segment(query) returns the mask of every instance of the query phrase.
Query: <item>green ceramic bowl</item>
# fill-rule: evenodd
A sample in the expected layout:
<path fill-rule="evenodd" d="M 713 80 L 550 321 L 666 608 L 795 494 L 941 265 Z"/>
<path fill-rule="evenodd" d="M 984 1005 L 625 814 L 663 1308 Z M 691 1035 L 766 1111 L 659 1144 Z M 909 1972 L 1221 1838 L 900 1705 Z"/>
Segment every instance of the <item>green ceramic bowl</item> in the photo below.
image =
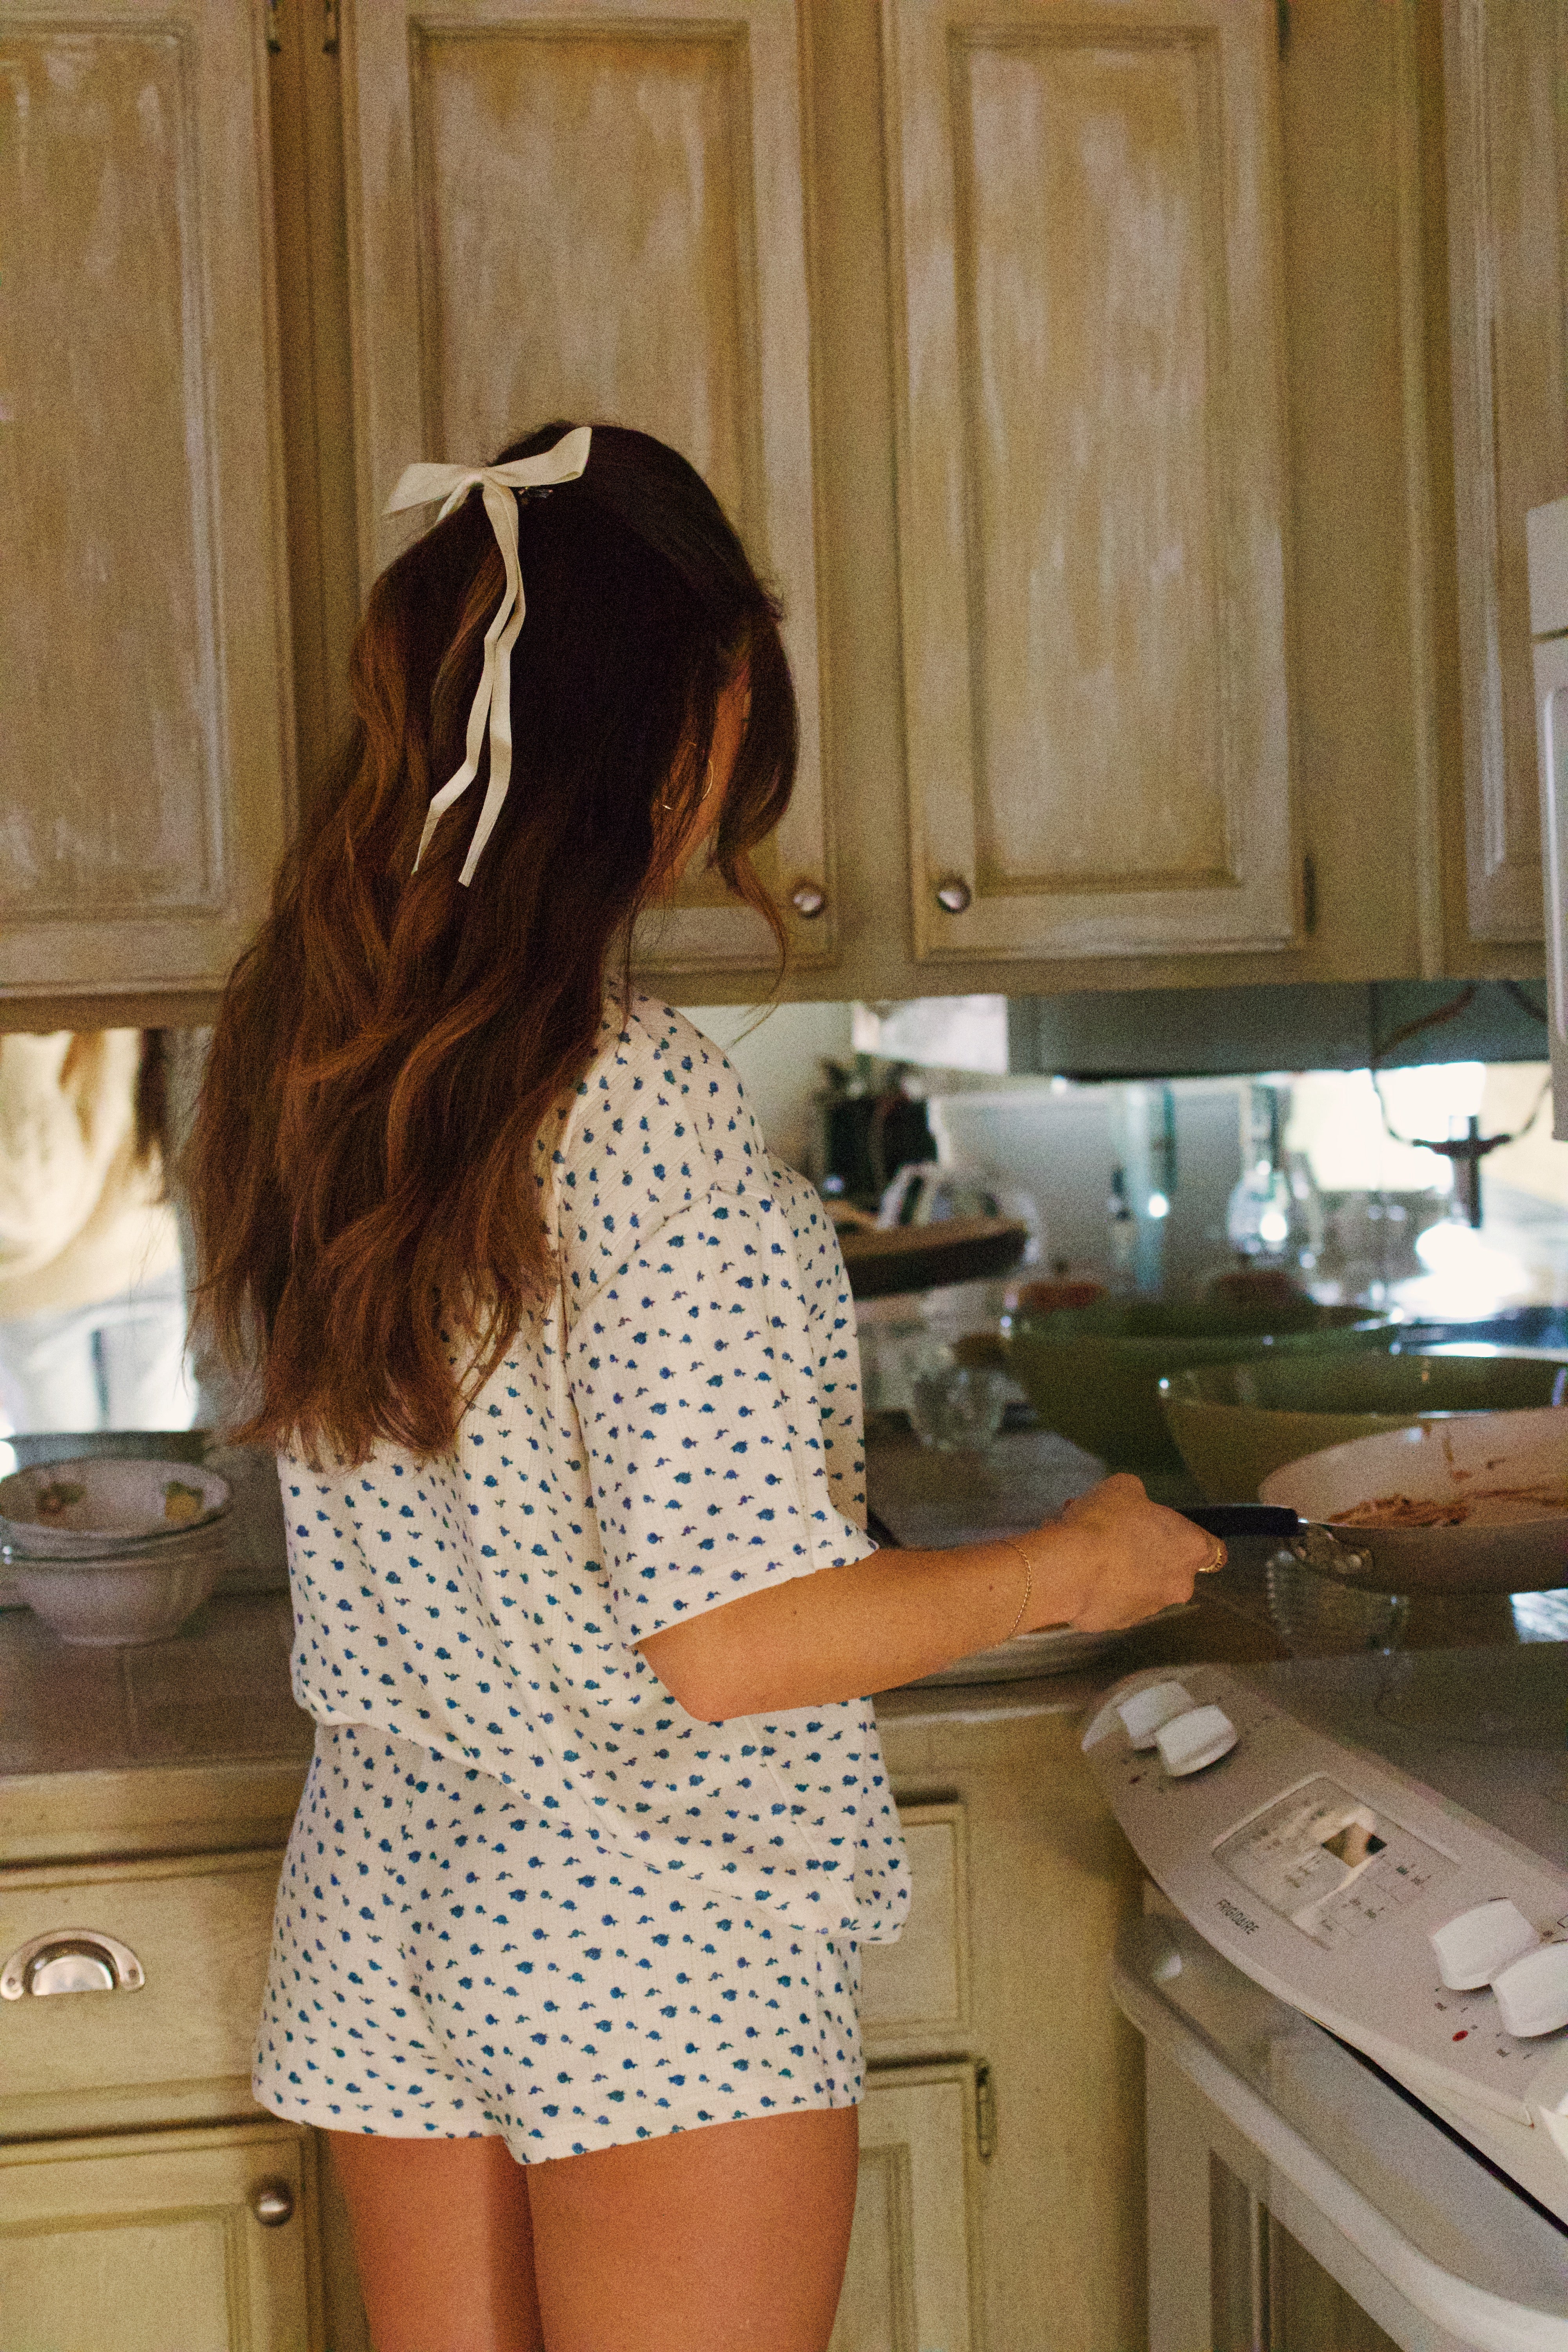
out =
<path fill-rule="evenodd" d="M 1104 1460 L 1110 1468 L 1165 1475 L 1183 1473 L 1183 1461 L 1162 1413 L 1159 1381 L 1187 1368 L 1251 1359 L 1389 1348 L 1396 1333 L 1388 1318 L 1358 1307 L 1322 1307 L 1306 1299 L 1292 1305 L 1244 1306 L 1222 1300 L 1183 1304 L 1105 1299 L 1085 1307 L 1039 1317 L 1015 1316 L 1005 1336 L 1006 1368 L 1026 1390 L 1042 1423 Z"/>
<path fill-rule="evenodd" d="M 1568 1355 L 1494 1351 L 1475 1354 L 1345 1353 L 1328 1358 L 1300 1354 L 1188 1369 L 1160 1381 L 1161 1400 L 1170 1431 L 1190 1472 L 1211 1501 L 1254 1501 L 1262 1479 L 1277 1468 L 1330 1446 L 1452 1415 L 1556 1405 L 1568 1400 Z"/>

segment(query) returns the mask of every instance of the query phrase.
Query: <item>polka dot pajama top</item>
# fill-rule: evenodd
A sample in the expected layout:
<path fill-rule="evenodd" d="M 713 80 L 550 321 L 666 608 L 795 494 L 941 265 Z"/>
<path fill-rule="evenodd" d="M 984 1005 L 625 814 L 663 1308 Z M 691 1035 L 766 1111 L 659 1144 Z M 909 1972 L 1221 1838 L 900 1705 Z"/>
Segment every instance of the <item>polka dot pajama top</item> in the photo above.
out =
<path fill-rule="evenodd" d="M 285 1861 L 254 2083 L 273 2112 L 329 2127 L 410 2137 L 503 2134 L 518 2158 L 533 2162 L 718 2121 L 854 2103 L 859 2095 L 858 1943 L 896 1937 L 909 1901 L 906 1864 L 869 1703 L 852 1701 L 705 1724 L 684 1713 L 633 1646 L 655 1632 L 744 1594 L 867 1555 L 858 1362 L 848 1286 L 832 1228 L 813 1189 L 770 1158 L 730 1065 L 679 1013 L 639 996 L 609 1011 L 595 1063 L 537 1146 L 533 1174 L 563 1279 L 464 1415 L 452 1453 L 423 1463 L 386 1448 L 353 1471 L 319 1471 L 280 1456 L 296 1622 L 294 1693 L 318 1723 L 317 1749 Z"/>

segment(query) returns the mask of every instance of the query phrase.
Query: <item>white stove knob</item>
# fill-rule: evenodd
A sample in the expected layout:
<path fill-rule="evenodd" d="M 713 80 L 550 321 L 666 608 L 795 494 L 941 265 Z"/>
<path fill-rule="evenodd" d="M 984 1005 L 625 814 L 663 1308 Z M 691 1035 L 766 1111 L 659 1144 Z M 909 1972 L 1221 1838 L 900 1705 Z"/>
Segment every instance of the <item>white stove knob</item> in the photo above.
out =
<path fill-rule="evenodd" d="M 1472 1990 L 1487 1985 L 1500 1971 L 1540 1943 L 1538 1932 L 1509 1899 L 1495 1899 L 1456 1915 L 1431 1934 L 1430 1940 L 1445 1987 L 1456 1990 Z"/>
<path fill-rule="evenodd" d="M 1134 1749 L 1153 1749 L 1157 1732 L 1163 1724 L 1194 1708 L 1194 1704 L 1188 1691 L 1178 1682 L 1165 1681 L 1144 1687 L 1119 1704 L 1117 1709 Z"/>
<path fill-rule="evenodd" d="M 1231 1721 L 1217 1706 L 1208 1705 L 1192 1708 L 1160 1727 L 1154 1739 L 1166 1772 L 1176 1778 L 1194 1773 L 1217 1761 L 1236 1746 L 1238 1736 Z"/>
<path fill-rule="evenodd" d="M 1511 2034 L 1524 2039 L 1553 2032 L 1568 2024 L 1568 1944 L 1555 1943 L 1539 1946 L 1506 1967 L 1491 1980 L 1503 2026 Z"/>

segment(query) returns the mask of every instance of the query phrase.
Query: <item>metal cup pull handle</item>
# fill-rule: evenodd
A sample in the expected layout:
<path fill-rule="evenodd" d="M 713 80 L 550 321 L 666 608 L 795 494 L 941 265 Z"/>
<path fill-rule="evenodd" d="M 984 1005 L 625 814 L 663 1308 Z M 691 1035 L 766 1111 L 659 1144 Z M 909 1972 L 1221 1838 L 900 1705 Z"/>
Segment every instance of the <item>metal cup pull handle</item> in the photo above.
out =
<path fill-rule="evenodd" d="M 0 1968 L 0 1997 L 8 2000 L 74 1993 L 141 1990 L 145 1982 L 145 1973 L 137 1956 L 127 1946 L 99 1930 L 66 1927 L 31 1939 L 11 1954 Z"/>
<path fill-rule="evenodd" d="M 254 2191 L 250 2200 L 252 2212 L 258 2222 L 265 2228 L 280 2228 L 292 2218 L 295 2209 L 294 2194 L 287 2183 L 274 2179 L 262 2182 Z"/>

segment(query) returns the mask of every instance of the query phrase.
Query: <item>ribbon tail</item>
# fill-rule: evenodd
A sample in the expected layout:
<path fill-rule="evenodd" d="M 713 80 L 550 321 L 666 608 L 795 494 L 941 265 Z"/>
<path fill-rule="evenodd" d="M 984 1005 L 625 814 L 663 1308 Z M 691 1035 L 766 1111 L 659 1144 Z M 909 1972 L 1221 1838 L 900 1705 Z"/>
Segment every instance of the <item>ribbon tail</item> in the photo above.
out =
<path fill-rule="evenodd" d="M 430 802 L 413 870 L 416 874 L 437 823 L 476 779 L 489 725 L 491 738 L 491 783 L 485 805 L 489 811 L 494 793 L 495 753 L 493 719 L 498 686 L 502 688 L 510 714 L 510 645 L 515 638 L 522 592 L 518 557 L 515 501 L 510 494 L 487 483 L 483 487 L 485 504 L 500 546 L 506 575 L 505 592 L 486 631 L 480 679 L 469 712 L 463 764 Z M 466 883 L 475 862 L 471 849 L 461 877 Z M 506 767 L 510 771 L 510 727 L 508 723 Z M 503 775 L 500 797 L 504 801 L 506 782 Z"/>
<path fill-rule="evenodd" d="M 489 767 L 486 794 L 458 882 L 468 887 L 506 800 L 510 785 L 512 754 L 510 719 L 510 655 L 524 617 L 524 599 L 520 582 L 517 603 L 500 645 L 496 678 L 489 713 Z"/>

